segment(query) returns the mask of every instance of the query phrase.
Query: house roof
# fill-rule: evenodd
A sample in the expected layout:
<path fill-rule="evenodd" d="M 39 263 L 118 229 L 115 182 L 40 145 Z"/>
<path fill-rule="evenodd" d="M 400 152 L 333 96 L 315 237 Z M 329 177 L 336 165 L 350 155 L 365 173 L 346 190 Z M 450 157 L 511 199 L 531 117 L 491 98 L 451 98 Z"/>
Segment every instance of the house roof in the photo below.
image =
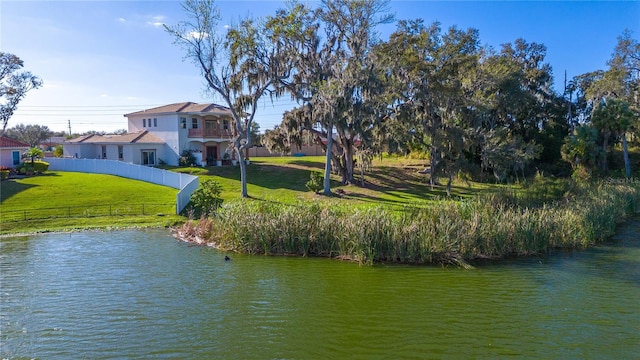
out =
<path fill-rule="evenodd" d="M 4 136 L 0 136 L 0 147 L 5 148 L 28 148 L 31 146 L 30 145 L 19 141 L 14 139 L 9 138 Z"/>
<path fill-rule="evenodd" d="M 95 134 L 87 135 L 65 141 L 66 143 L 77 144 L 130 144 L 137 143 L 146 144 L 155 143 L 164 144 L 165 141 L 151 134 L 147 131 L 140 131 L 136 132 L 128 133 L 120 135 L 99 135 Z"/>
<path fill-rule="evenodd" d="M 231 115 L 231 112 L 229 108 L 213 103 L 198 104 L 191 102 L 184 102 L 180 103 L 176 103 L 153 108 L 123 115 L 126 117 L 142 115 L 154 115 L 172 113 L 176 113 L 204 115 Z"/>

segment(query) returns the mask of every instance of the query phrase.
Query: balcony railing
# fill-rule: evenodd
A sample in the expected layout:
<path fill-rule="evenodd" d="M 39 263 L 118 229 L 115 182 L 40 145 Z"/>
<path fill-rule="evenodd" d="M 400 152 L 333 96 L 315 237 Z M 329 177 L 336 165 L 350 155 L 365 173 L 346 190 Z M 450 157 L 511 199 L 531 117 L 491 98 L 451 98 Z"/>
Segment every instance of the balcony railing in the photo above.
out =
<path fill-rule="evenodd" d="M 220 138 L 225 137 L 223 136 L 229 132 L 226 130 L 214 129 L 189 129 L 188 133 L 188 137 L 191 138 Z"/>

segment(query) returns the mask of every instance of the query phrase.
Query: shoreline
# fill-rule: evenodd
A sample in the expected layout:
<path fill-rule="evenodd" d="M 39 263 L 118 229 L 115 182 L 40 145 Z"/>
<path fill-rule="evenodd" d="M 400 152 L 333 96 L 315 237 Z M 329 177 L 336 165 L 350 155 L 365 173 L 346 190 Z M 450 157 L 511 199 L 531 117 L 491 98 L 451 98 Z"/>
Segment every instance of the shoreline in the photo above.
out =
<path fill-rule="evenodd" d="M 522 255 L 516 254 L 509 254 L 505 256 L 488 256 L 481 254 L 469 259 L 465 259 L 461 258 L 459 253 L 453 253 L 441 259 L 447 261 L 436 261 L 427 263 L 421 262 L 409 262 L 387 261 L 374 262 L 371 264 L 391 264 L 421 266 L 450 265 L 458 266 L 467 269 L 474 269 L 476 266 L 497 263 L 506 260 L 528 258 L 550 254 L 556 252 L 567 252 L 580 251 L 591 248 L 604 245 L 610 242 L 623 241 L 617 237 L 624 236 L 628 231 L 624 228 L 631 227 L 636 227 L 640 228 L 640 213 L 635 216 L 617 225 L 615 233 L 607 239 L 591 245 L 579 247 L 574 246 L 566 247 L 555 247 L 546 250 L 548 251 Z M 223 248 L 214 242 L 207 241 L 196 235 L 188 235 L 179 228 L 170 228 L 171 234 L 176 240 L 197 246 L 204 246 L 213 248 L 222 252 L 230 252 L 238 254 L 249 254 Z M 258 254 L 264 256 L 287 256 L 306 257 L 323 258 L 362 263 L 356 258 L 342 255 L 332 256 L 325 256 L 309 254 L 303 255 L 284 252 L 280 253 Z"/>
<path fill-rule="evenodd" d="M 565 201 L 531 207 L 520 205 L 511 198 L 492 195 L 464 200 L 440 202 L 437 206 L 398 211 L 382 206 L 356 208 L 315 203 L 282 204 L 244 201 L 225 204 L 211 217 L 188 221 L 174 231 L 174 237 L 186 242 L 213 247 L 219 250 L 250 254 L 311 256 L 347 259 L 361 263 L 442 264 L 455 264 L 463 267 L 474 262 L 544 254 L 557 250 L 580 249 L 603 243 L 611 239 L 623 225 L 640 217 L 640 187 L 609 184 L 583 190 Z"/>

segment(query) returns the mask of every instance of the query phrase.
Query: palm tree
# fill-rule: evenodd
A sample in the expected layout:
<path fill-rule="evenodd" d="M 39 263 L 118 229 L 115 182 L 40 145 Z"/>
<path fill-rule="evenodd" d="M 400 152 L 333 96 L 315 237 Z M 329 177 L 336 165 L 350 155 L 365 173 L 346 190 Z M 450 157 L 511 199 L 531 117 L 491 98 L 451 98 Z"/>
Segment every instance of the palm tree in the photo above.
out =
<path fill-rule="evenodd" d="M 43 153 L 43 152 L 40 148 L 34 147 L 26 151 L 25 155 L 31 158 L 31 165 L 34 166 L 35 157 L 36 158 L 42 157 Z"/>

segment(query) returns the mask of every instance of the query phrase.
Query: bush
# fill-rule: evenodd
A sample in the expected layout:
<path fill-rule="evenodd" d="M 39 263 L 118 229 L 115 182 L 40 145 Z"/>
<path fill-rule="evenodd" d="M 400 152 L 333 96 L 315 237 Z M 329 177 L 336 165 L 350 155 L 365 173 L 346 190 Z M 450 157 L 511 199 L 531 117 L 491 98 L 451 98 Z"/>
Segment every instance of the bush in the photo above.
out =
<path fill-rule="evenodd" d="M 2 169 L 1 171 L 0 169 L 0 180 L 5 180 L 9 178 L 10 171 Z"/>
<path fill-rule="evenodd" d="M 47 171 L 49 167 L 49 163 L 41 160 L 37 160 L 32 163 L 30 161 L 23 163 L 16 167 L 16 173 L 17 173 L 29 176 L 35 174 L 41 174 Z"/>
<path fill-rule="evenodd" d="M 592 178 L 592 171 L 588 168 L 584 166 L 580 165 L 578 165 L 573 171 L 571 177 L 576 182 L 581 184 L 589 182 Z"/>
<path fill-rule="evenodd" d="M 53 154 L 55 157 L 59 158 L 63 157 L 64 152 L 63 147 L 61 144 L 59 144 L 54 147 Z"/>
<path fill-rule="evenodd" d="M 50 164 L 44 161 L 38 160 L 39 161 L 34 161 L 33 165 L 33 169 L 35 172 L 36 173 L 41 174 L 47 171 Z"/>
<path fill-rule="evenodd" d="M 200 183 L 200 187 L 190 196 L 191 207 L 190 208 L 194 216 L 199 217 L 207 217 L 210 215 L 214 214 L 221 205 L 223 201 L 220 196 L 222 188 L 219 183 L 213 180 L 204 180 Z"/>
<path fill-rule="evenodd" d="M 17 169 L 19 173 L 20 174 L 30 176 L 34 174 L 34 168 L 31 166 L 24 165 L 18 168 Z"/>
<path fill-rule="evenodd" d="M 191 166 L 195 165 L 196 160 L 190 150 L 184 150 L 180 156 L 178 160 L 179 166 L 188 167 L 186 166 Z"/>
<path fill-rule="evenodd" d="M 613 234 L 618 223 L 637 215 L 640 210 L 640 183 L 630 182 L 621 184 L 595 183 L 587 188 L 578 190 L 572 198 L 535 208 L 525 207 L 504 200 L 500 196 L 490 195 L 459 201 L 443 201 L 429 208 L 408 208 L 402 211 L 394 211 L 387 206 L 364 207 L 353 206 L 345 207 L 314 203 L 300 203 L 293 205 L 254 201 L 230 202 L 218 210 L 215 217 L 206 220 L 198 231 L 197 222 L 191 222 L 182 233 L 196 232 L 201 241 L 214 244 L 221 249 L 256 254 L 297 254 L 307 256 L 324 256 L 355 260 L 363 263 L 386 262 L 415 263 L 451 263 L 465 266 L 466 261 L 488 258 L 500 258 L 544 253 L 557 248 L 578 248 L 595 244 L 604 240 Z"/>
<path fill-rule="evenodd" d="M 27 162 L 19 165 L 16 169 L 18 173 L 26 175 L 41 174 L 47 171 L 50 164 L 44 161 L 38 160 L 31 163 L 32 162 Z"/>
<path fill-rule="evenodd" d="M 310 180 L 306 183 L 306 187 L 310 190 L 316 193 L 317 193 L 324 188 L 323 183 L 323 178 L 321 174 L 315 171 L 310 173 Z"/>

